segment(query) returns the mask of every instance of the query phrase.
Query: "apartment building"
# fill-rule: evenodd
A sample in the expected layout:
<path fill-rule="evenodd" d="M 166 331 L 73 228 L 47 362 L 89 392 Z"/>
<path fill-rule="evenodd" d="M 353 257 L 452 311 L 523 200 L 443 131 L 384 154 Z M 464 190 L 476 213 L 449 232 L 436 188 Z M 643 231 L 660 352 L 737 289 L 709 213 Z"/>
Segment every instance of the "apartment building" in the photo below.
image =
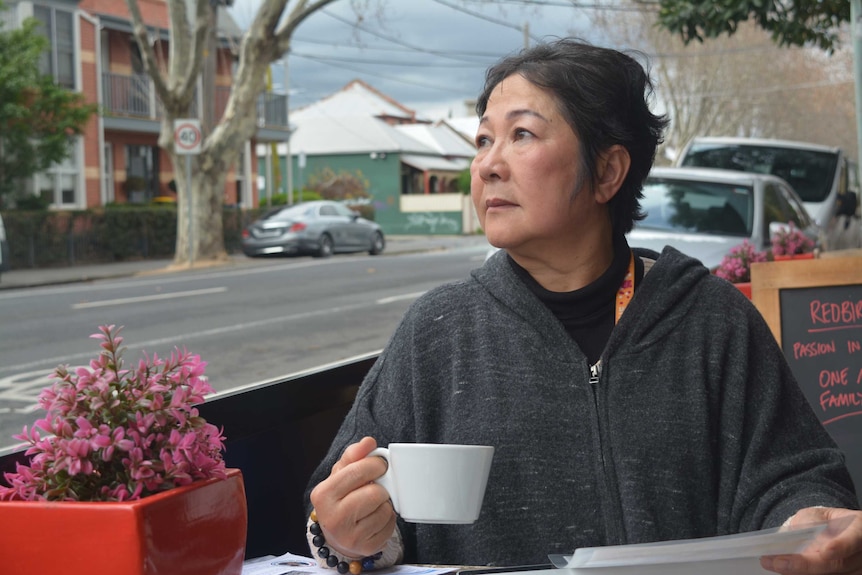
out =
<path fill-rule="evenodd" d="M 72 142 L 72 153 L 67 160 L 34 177 L 29 184 L 31 192 L 46 197 L 54 209 L 85 209 L 112 203 L 140 204 L 175 201 L 173 167 L 168 156 L 157 146 L 161 126 L 161 108 L 150 79 L 144 72 L 140 50 L 132 35 L 131 20 L 124 0 L 6 0 L 7 8 L 2 14 L 8 30 L 30 17 L 38 19 L 50 45 L 41 62 L 42 72 L 53 76 L 58 84 L 83 94 L 88 102 L 99 104 L 100 111 L 87 125 L 83 135 Z M 286 96 L 266 93 L 258 98 L 258 129 L 254 139 L 244 144 L 237 163 L 227 175 L 224 193 L 224 205 L 253 208 L 257 203 L 255 144 L 286 141 L 287 133 Z M 211 104 L 218 122 L 229 98 L 241 31 L 224 8 L 218 8 L 218 47 L 215 58 L 215 88 L 206 95 L 199 81 L 190 117 L 198 117 L 198 111 Z M 139 0 L 141 13 L 149 29 L 155 53 L 167 59 L 169 51 L 169 20 L 166 0 Z"/>

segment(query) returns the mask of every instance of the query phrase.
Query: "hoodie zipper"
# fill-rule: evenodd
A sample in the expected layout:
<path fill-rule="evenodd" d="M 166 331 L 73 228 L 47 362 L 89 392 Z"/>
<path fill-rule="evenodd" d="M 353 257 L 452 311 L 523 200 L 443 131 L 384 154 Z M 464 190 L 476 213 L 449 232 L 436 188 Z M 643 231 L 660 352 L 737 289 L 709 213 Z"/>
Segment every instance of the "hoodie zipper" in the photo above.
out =
<path fill-rule="evenodd" d="M 619 511 L 621 502 L 610 487 L 610 483 L 607 479 L 601 482 L 604 502 L 602 506 L 605 510 L 605 536 L 609 544 L 620 544 L 626 541 L 619 535 L 624 532 L 623 521 Z M 602 364 L 601 359 L 589 366 L 589 381 L 594 403 L 594 410 L 599 437 L 598 456 L 600 465 L 606 478 L 608 477 L 607 464 L 604 449 L 604 439 L 602 435 L 602 426 L 600 421 L 599 410 L 598 386 L 602 372 Z"/>
<path fill-rule="evenodd" d="M 601 359 L 594 364 L 590 366 L 590 373 L 589 382 L 591 386 L 595 387 L 599 382 L 600 377 L 601 373 Z M 597 397 L 594 389 L 594 399 L 597 407 Z"/>

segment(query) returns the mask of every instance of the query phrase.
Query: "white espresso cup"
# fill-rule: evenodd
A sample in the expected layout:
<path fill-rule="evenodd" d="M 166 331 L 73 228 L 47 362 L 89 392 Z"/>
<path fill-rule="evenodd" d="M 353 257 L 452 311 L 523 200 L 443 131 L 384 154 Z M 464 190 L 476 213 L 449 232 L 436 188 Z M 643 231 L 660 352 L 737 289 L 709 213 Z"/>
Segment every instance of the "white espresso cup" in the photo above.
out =
<path fill-rule="evenodd" d="M 416 523 L 451 524 L 467 524 L 476 521 L 479 515 L 486 487 L 494 451 L 493 446 L 414 443 L 390 443 L 388 448 L 376 448 L 368 455 L 381 457 L 388 461 L 387 472 L 375 481 L 386 489 L 396 512 L 406 521 Z"/>

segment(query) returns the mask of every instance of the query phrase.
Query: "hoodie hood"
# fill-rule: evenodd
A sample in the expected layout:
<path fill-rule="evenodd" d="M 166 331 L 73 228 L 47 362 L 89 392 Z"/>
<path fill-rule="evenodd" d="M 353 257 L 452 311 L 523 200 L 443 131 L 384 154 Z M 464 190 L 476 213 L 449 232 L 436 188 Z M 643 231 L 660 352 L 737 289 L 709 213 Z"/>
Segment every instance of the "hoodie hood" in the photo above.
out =
<path fill-rule="evenodd" d="M 737 290 L 724 280 L 711 275 L 701 262 L 667 245 L 660 254 L 652 250 L 640 248 L 633 249 L 636 256 L 644 260 L 646 272 L 641 284 L 635 286 L 635 294 L 608 342 L 603 357 L 612 353 L 623 345 L 632 345 L 636 351 L 662 337 L 684 319 L 699 298 L 693 296 L 703 291 L 705 282 L 719 289 Z M 495 298 L 517 315 L 532 323 L 539 319 L 547 330 L 538 336 L 547 338 L 549 343 L 568 336 L 563 326 L 523 283 L 508 264 L 506 250 L 500 250 L 488 258 L 483 266 L 472 271 L 471 276 Z M 560 350 L 559 354 L 566 355 L 568 350 Z"/>

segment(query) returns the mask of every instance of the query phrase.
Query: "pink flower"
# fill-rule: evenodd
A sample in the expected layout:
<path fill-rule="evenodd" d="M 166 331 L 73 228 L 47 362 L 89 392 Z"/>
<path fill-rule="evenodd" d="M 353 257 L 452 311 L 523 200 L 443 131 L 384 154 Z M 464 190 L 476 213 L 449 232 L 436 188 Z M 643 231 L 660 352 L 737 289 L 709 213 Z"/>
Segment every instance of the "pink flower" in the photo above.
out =
<path fill-rule="evenodd" d="M 779 231 L 772 235 L 771 240 L 772 251 L 773 255 L 792 255 L 813 252 L 815 245 L 814 241 L 797 228 L 791 220 L 786 227 L 782 227 Z"/>
<path fill-rule="evenodd" d="M 120 328 L 106 324 L 92 338 L 99 341 L 101 352 L 84 367 L 70 368 L 61 365 L 54 371 L 53 384 L 40 393 L 39 404 L 48 413 L 14 437 L 28 444 L 29 465 L 19 465 L 15 472 L 3 474 L 8 486 L 0 485 L 0 500 L 95 500 L 118 501 L 137 499 L 177 486 L 212 477 L 227 477 L 223 460 L 224 438 L 220 430 L 202 420 L 194 406 L 213 390 L 204 376 L 205 363 L 198 356 L 177 349 L 166 359 L 144 357 L 133 371 L 123 368 Z"/>
<path fill-rule="evenodd" d="M 750 264 L 757 262 L 762 262 L 767 261 L 767 254 L 764 252 L 759 252 L 747 239 L 743 243 L 731 249 L 724 257 L 715 272 L 716 275 L 725 279 L 733 283 L 751 282 L 750 269 Z"/>

